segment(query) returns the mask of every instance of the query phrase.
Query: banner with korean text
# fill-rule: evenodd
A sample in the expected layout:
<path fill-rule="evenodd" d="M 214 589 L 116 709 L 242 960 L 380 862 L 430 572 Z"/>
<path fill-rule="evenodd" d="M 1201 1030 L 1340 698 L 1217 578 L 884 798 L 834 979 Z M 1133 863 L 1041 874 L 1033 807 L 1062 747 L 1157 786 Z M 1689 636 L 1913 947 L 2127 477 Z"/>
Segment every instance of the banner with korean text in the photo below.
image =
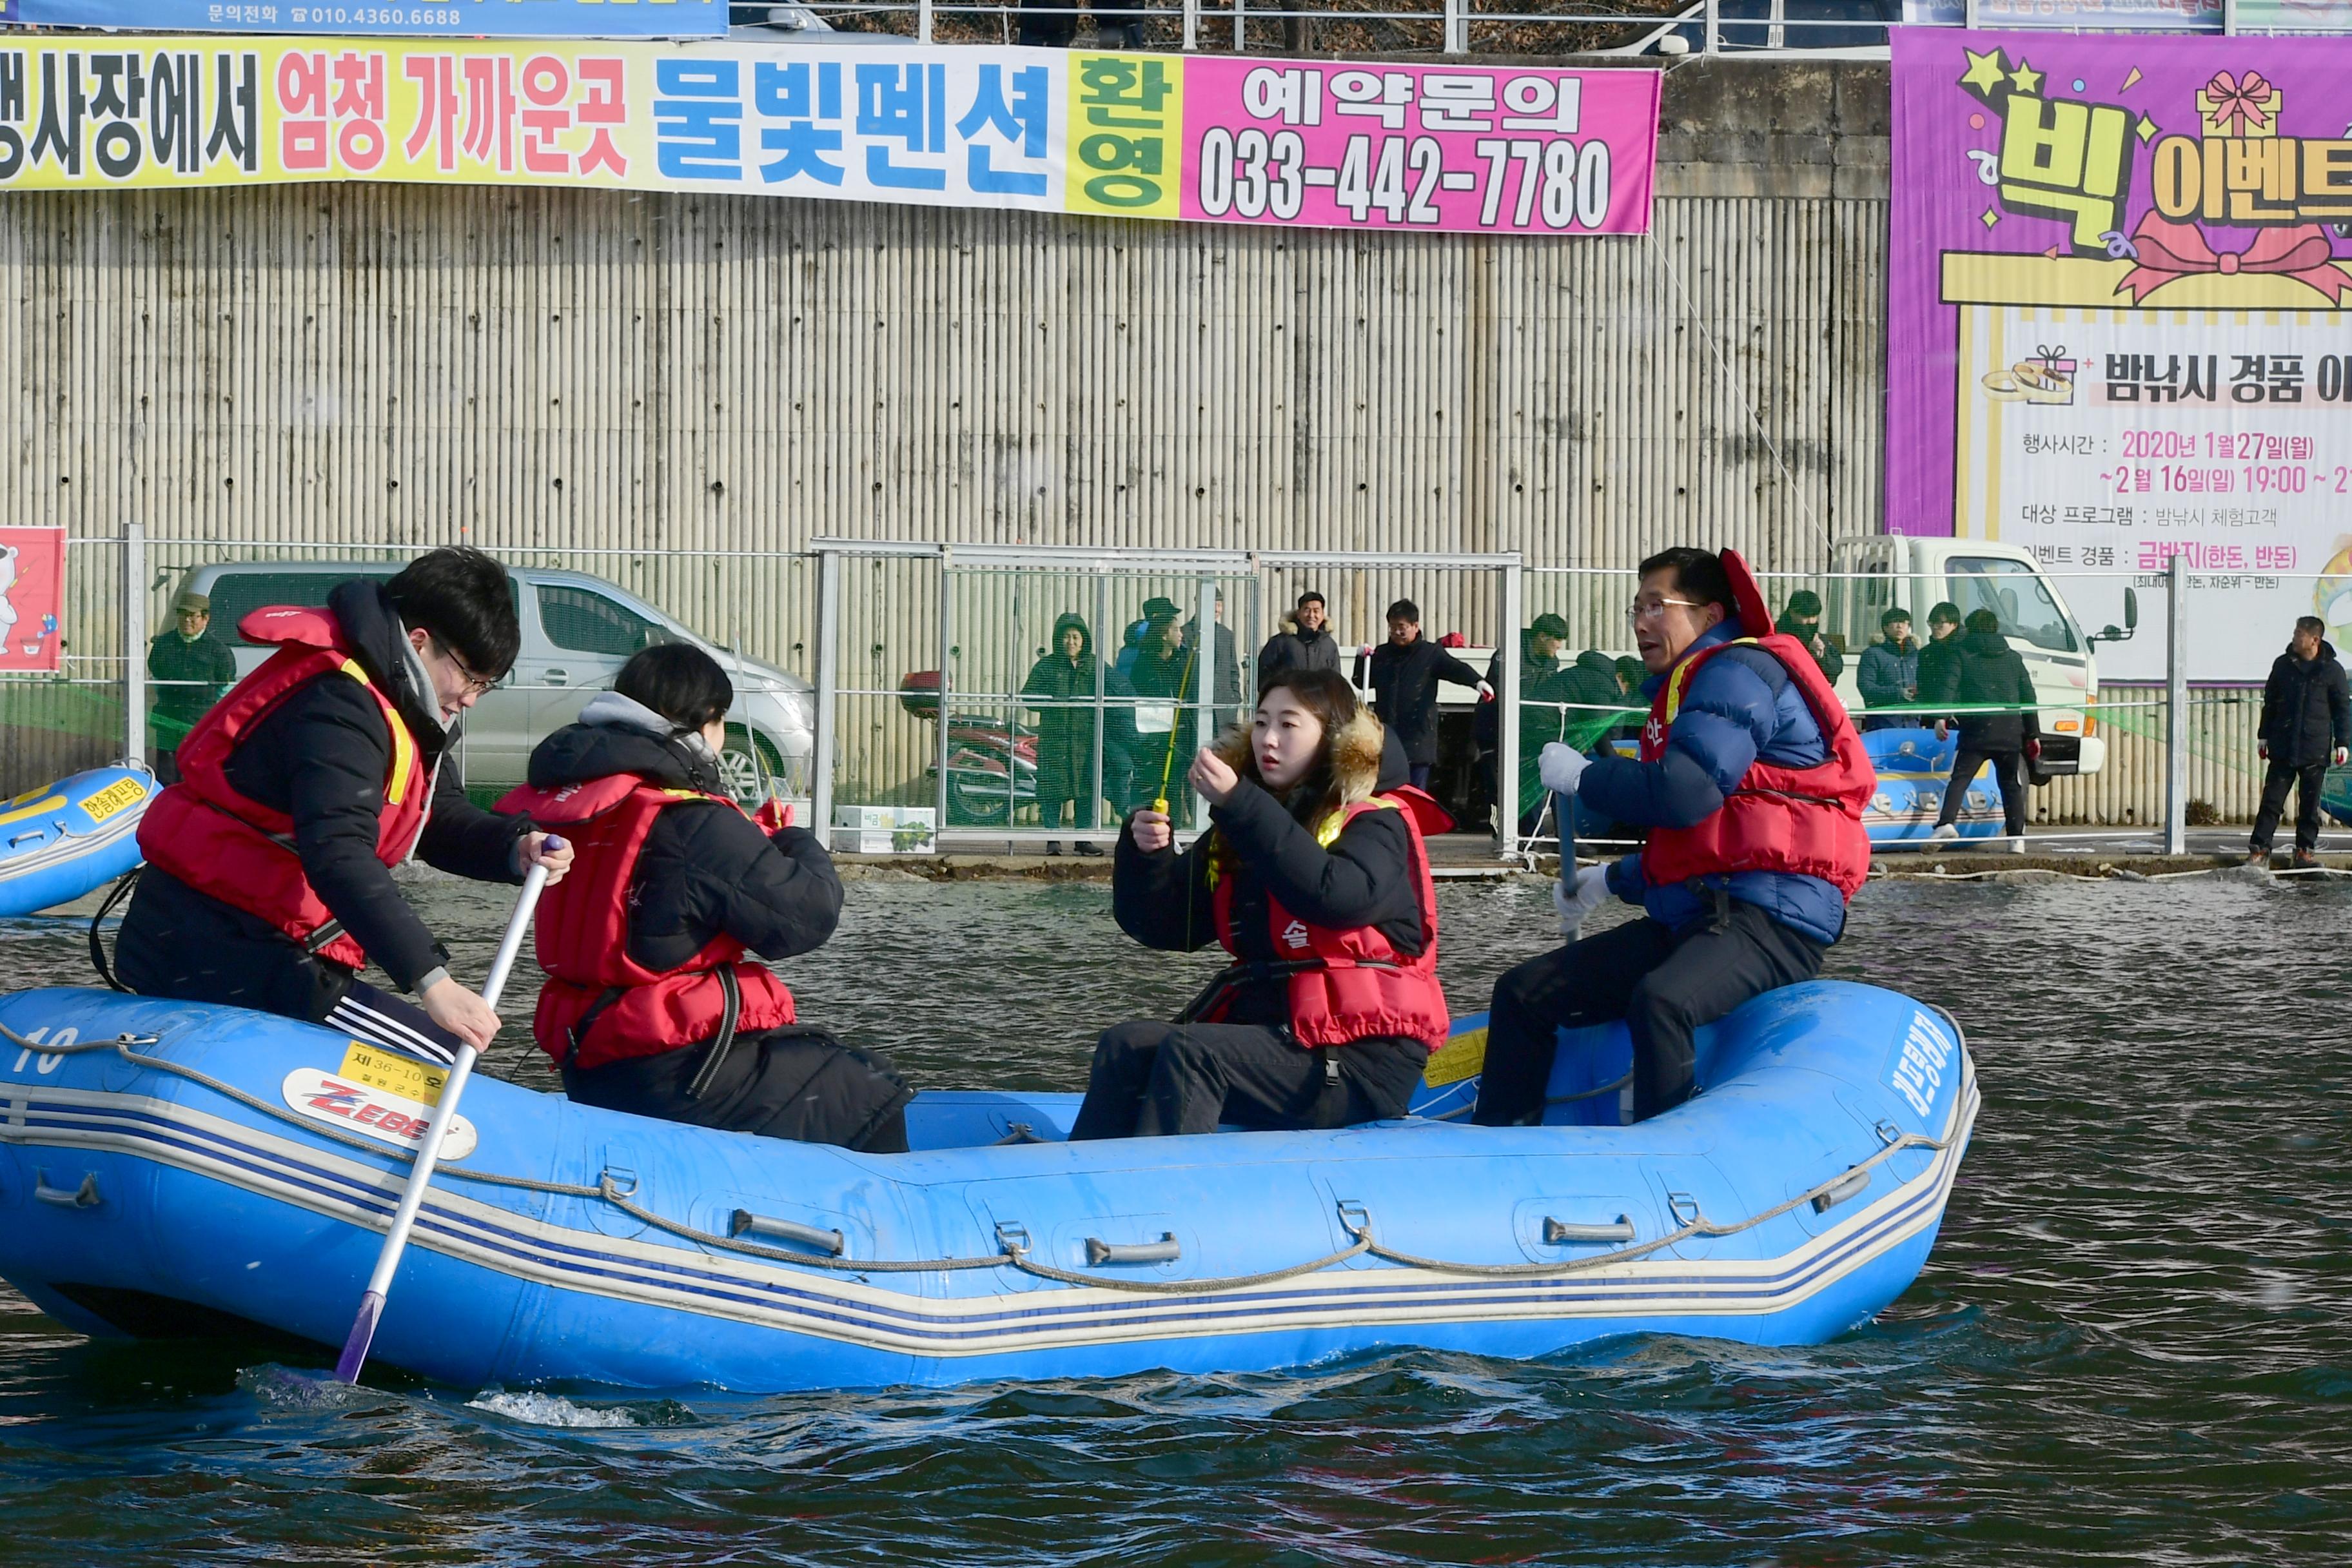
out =
<path fill-rule="evenodd" d="M 1536 235 L 1641 234 L 1649 226 L 1661 77 L 1650 69 L 1368 66 L 971 47 L 255 39 L 13 40 L 0 50 L 0 189 L 92 189 L 362 180 L 693 191 L 1331 227 Z"/>
<path fill-rule="evenodd" d="M 2352 43 L 2314 38 L 2098 37 L 1907 29 L 1895 32 L 1887 507 L 1891 531 L 2006 540 L 2028 547 L 2051 569 L 2158 573 L 2183 555 L 2193 596 L 2190 674 L 2204 680 L 2261 679 L 2299 616 L 2319 615 L 2339 645 L 2352 646 L 2352 154 L 2341 88 Z M 2106 678 L 2161 678 L 2163 639 L 2144 637 L 2099 652 Z M 2064 585 L 2085 626 L 2121 621 L 2122 581 Z"/>

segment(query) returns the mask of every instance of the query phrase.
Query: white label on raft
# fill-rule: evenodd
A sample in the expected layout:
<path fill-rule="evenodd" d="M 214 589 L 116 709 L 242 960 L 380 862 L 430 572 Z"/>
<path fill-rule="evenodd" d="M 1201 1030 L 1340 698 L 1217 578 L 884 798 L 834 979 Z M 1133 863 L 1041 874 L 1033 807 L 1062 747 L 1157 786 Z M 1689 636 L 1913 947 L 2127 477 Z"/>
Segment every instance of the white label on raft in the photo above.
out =
<path fill-rule="evenodd" d="M 1930 1117 L 1951 1060 L 1952 1047 L 1927 1013 L 1916 1012 L 1887 1072 L 1886 1083 L 1905 1099 L 1922 1118 Z"/>
<path fill-rule="evenodd" d="M 282 1095 L 287 1104 L 299 1115 L 318 1122 L 345 1128 L 390 1145 L 412 1150 L 420 1146 L 432 1109 L 419 1101 L 351 1079 L 333 1076 L 310 1067 L 292 1070 L 283 1081 Z M 475 1151 L 478 1134 L 468 1120 L 461 1115 L 454 1117 L 444 1136 L 440 1159 L 460 1161 Z"/>

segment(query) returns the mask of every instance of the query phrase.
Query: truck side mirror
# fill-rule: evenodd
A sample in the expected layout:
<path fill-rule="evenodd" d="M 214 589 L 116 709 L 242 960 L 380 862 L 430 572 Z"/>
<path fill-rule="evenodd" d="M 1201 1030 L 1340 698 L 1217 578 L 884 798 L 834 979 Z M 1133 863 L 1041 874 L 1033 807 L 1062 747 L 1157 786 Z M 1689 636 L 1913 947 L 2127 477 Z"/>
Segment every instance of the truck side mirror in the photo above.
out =
<path fill-rule="evenodd" d="M 2135 634 L 2138 618 L 2138 605 L 2136 591 L 2127 585 L 2125 590 L 2124 615 L 2124 626 L 2120 628 L 2110 623 L 2100 634 L 2086 639 L 2094 647 L 2100 643 L 2116 643 L 2131 638 Z"/>

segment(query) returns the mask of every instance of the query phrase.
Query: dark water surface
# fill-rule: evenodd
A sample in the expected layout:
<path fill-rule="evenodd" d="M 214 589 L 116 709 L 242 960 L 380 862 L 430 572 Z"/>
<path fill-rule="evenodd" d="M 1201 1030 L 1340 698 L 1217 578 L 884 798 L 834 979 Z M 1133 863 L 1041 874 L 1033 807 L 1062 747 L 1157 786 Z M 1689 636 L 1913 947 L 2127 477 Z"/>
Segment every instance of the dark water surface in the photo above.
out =
<path fill-rule="evenodd" d="M 101 1346 L 64 1331 L 0 1289 L 0 1562 L 938 1563 L 2307 1563 L 2352 1561 L 2352 1179 L 2347 1179 L 2347 888 L 2198 881 L 1999 886 L 1872 885 L 1828 973 L 1892 985 L 1949 1006 L 1970 1030 L 1986 1105 L 1936 1254 L 1917 1285 L 1876 1324 L 1822 1348 L 1770 1351 L 1690 1340 L 1625 1340 L 1533 1365 L 1414 1352 L 1284 1375 L 1178 1377 L 761 1399 L 445 1389 L 388 1378 L 332 1394 L 276 1363 L 324 1364 L 281 1346 Z M 926 1084 L 1078 1087 L 1091 1030 L 1105 1019 L 1173 1011 L 1208 964 L 1142 956 L 1114 931 L 1101 887 L 862 882 L 833 946 L 791 971 L 806 1015 L 889 1049 Z M 1445 890 L 1448 990 L 1470 1010 L 1497 967 L 1544 946 L 1551 915 L 1539 886 Z M 0 921 L 0 988 L 83 978 L 78 927 Z M 497 893 L 435 882 L 415 890 L 477 974 L 504 910 Z M 493 1061 L 500 1074 L 547 1085 L 516 1045 Z"/>

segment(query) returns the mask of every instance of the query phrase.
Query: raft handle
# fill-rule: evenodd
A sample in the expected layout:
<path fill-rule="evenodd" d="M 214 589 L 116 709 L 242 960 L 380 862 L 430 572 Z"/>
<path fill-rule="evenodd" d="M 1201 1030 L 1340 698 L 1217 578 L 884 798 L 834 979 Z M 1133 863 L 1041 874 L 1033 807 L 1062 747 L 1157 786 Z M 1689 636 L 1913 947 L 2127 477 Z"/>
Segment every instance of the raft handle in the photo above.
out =
<path fill-rule="evenodd" d="M 1871 1176 L 1869 1170 L 1857 1168 L 1850 1171 L 1813 1197 L 1811 1204 L 1816 1213 L 1822 1213 L 1864 1191 L 1870 1184 Z"/>
<path fill-rule="evenodd" d="M 1086 1249 L 1089 1266 L 1096 1267 L 1115 1264 L 1171 1262 L 1181 1258 L 1181 1246 L 1173 1232 L 1163 1232 L 1158 1242 L 1129 1244 L 1111 1244 L 1092 1237 L 1086 1237 Z"/>
<path fill-rule="evenodd" d="M 840 1257 L 846 1247 L 842 1231 L 815 1227 L 785 1219 L 765 1216 L 740 1208 L 732 1211 L 730 1225 L 730 1237 L 751 1235 L 788 1241 L 811 1247 L 828 1256 Z"/>
<path fill-rule="evenodd" d="M 87 1172 L 78 1190 L 69 1190 L 48 1186 L 46 1171 L 37 1171 L 34 1195 L 38 1201 L 60 1207 L 84 1209 L 99 1206 L 103 1200 L 98 1189 L 95 1172 Z"/>
<path fill-rule="evenodd" d="M 1621 1215 L 1612 1222 L 1601 1224 L 1568 1224 L 1549 1215 L 1544 1218 L 1543 1239 L 1548 1246 L 1572 1243 L 1629 1243 L 1637 1239 L 1636 1228 L 1628 1216 Z"/>

